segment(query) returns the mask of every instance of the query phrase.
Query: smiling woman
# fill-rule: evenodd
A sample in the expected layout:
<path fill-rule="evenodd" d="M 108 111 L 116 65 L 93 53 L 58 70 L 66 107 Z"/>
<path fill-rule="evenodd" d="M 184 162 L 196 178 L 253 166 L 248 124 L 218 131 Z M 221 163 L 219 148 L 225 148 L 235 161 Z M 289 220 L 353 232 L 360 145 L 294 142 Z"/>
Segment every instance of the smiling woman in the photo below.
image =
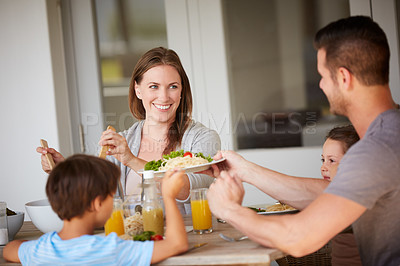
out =
<path fill-rule="evenodd" d="M 136 172 L 141 170 L 148 161 L 160 159 L 164 155 L 176 150 L 182 149 L 195 153 L 201 152 L 207 156 L 213 156 L 220 148 L 220 140 L 217 133 L 192 120 L 192 97 L 190 85 L 188 78 L 177 54 L 172 50 L 161 47 L 157 47 L 147 52 L 140 58 L 133 71 L 129 89 L 129 105 L 132 115 L 140 121 L 127 130 L 119 134 L 107 131 L 103 133 L 100 144 L 112 146 L 107 155 L 113 155 L 109 158 L 120 166 L 122 174 L 121 180 L 125 188 L 125 194 L 134 193 L 142 179 Z M 213 179 L 205 175 L 193 174 L 187 174 L 185 185 L 176 198 L 183 203 L 189 203 L 189 190 L 195 188 L 208 187 Z M 186 209 L 191 205 L 187 204 Z M 181 212 L 185 212 L 183 207 Z"/>
<path fill-rule="evenodd" d="M 132 115 L 139 121 L 132 125 L 129 129 L 119 133 L 109 130 L 104 131 L 99 142 L 101 146 L 110 146 L 107 152 L 108 158 L 121 168 L 121 182 L 124 191 L 118 192 L 127 195 L 138 192 L 142 178 L 137 172 L 142 169 L 148 161 L 160 159 L 164 155 L 176 150 L 183 150 L 195 153 L 201 153 L 207 156 L 213 156 L 220 148 L 220 138 L 216 132 L 207 128 L 201 124 L 192 120 L 192 95 L 189 80 L 178 56 L 173 50 L 159 47 L 148 51 L 138 61 L 133 71 L 129 89 L 129 105 Z M 184 185 L 177 197 L 181 212 L 186 214 L 186 209 L 190 209 L 189 194 L 190 189 L 208 187 L 214 179 L 204 174 L 187 173 Z M 52 149 L 37 148 L 38 152 L 44 154 L 48 152 L 52 154 L 56 163 L 65 159 L 59 153 Z M 42 166 L 45 171 L 49 171 L 47 162 L 42 155 Z"/>
<path fill-rule="evenodd" d="M 145 118 L 150 123 L 173 123 L 175 119 L 175 115 L 180 103 L 182 88 L 180 76 L 173 66 L 165 65 L 159 65 L 150 69 L 136 82 L 132 83 L 131 88 L 134 86 L 136 96 L 135 101 L 131 99 L 131 109 L 138 118 Z M 160 136 L 154 138 L 155 133 L 154 131 L 151 135 L 149 131 L 149 136 L 145 136 L 158 140 L 163 140 Z M 191 116 L 191 104 L 186 107 L 188 116 Z M 136 98 L 142 102 L 142 104 L 138 104 Z M 186 122 L 185 116 L 181 119 Z M 142 112 L 141 108 L 144 108 L 145 113 Z M 132 97 L 135 97 L 132 91 L 131 93 Z"/>

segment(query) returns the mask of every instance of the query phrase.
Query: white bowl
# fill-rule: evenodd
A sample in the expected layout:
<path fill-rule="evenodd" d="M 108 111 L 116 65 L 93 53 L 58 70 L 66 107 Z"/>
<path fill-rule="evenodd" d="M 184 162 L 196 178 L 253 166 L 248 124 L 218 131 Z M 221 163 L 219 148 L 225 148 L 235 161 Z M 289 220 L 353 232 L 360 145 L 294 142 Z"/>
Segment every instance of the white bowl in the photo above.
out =
<path fill-rule="evenodd" d="M 45 233 L 54 231 L 59 232 L 62 228 L 63 222 L 52 209 L 47 199 L 42 199 L 44 200 L 39 200 L 26 203 L 25 206 L 27 212 L 33 223 L 41 232 Z"/>
<path fill-rule="evenodd" d="M 14 238 L 16 234 L 21 228 L 23 224 L 24 218 L 24 212 L 22 212 L 16 211 L 16 215 L 13 215 L 7 216 L 8 232 L 9 241 L 12 241 Z"/>

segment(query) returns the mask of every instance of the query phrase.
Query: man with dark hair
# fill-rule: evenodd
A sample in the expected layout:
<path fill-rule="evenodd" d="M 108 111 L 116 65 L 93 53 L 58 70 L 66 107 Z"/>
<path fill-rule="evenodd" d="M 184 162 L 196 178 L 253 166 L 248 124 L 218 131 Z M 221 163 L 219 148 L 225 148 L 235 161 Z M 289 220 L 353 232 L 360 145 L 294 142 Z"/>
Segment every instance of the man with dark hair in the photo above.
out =
<path fill-rule="evenodd" d="M 315 46 L 318 51 L 318 70 L 321 76 L 320 85 L 330 103 L 331 112 L 347 116 L 355 128 L 361 139 L 343 156 L 335 179 L 331 182 L 321 179 L 288 176 L 251 163 L 232 151 L 219 152 L 213 159 L 226 158 L 224 162 L 212 168 L 208 173 L 218 177 L 210 188 L 208 195 L 210 208 L 215 215 L 225 220 L 254 240 L 263 245 L 278 248 L 294 256 L 303 256 L 317 250 L 348 226 L 352 224 L 363 265 L 400 265 L 400 140 L 400 111 L 395 108 L 388 83 L 389 65 L 389 48 L 385 34 L 379 26 L 368 17 L 358 16 L 333 22 L 318 32 L 315 39 Z M 241 206 L 244 192 L 242 182 L 247 182 L 257 187 L 277 200 L 302 210 L 297 214 L 281 216 L 261 216 L 249 209 Z"/>
<path fill-rule="evenodd" d="M 389 65 L 390 51 L 386 36 L 383 30 L 375 23 L 370 18 L 358 16 L 359 17 L 351 17 L 347 19 L 342 19 L 328 25 L 317 33 L 314 40 L 314 47 L 318 50 L 324 49 L 325 53 L 325 65 L 329 70 L 333 81 L 336 82 L 335 76 L 338 69 L 342 67 L 347 69 L 359 82 L 366 86 L 381 85 L 387 85 L 389 81 Z"/>

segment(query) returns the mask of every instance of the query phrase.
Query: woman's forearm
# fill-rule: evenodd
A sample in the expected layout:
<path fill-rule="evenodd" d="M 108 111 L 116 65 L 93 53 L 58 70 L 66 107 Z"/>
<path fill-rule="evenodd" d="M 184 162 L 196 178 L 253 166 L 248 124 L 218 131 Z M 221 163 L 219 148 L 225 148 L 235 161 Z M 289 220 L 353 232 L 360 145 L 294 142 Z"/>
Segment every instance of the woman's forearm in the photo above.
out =
<path fill-rule="evenodd" d="M 133 156 L 125 165 L 131 169 L 135 170 L 137 172 L 143 170 L 145 165 L 148 162 L 135 156 Z"/>

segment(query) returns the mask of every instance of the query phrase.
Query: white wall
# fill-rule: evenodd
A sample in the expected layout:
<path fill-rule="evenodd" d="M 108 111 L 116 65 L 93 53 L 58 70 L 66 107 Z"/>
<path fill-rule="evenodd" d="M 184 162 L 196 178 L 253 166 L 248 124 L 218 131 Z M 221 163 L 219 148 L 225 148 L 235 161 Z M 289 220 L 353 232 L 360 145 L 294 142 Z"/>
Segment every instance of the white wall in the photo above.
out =
<path fill-rule="evenodd" d="M 40 157 L 35 151 L 40 138 L 46 138 L 51 146 L 59 148 L 58 131 L 56 120 L 55 81 L 53 75 L 46 10 L 46 4 L 45 0 L 28 1 L 2 0 L 0 11 L 0 32 L 2 39 L 0 54 L 0 86 L 1 96 L 0 105 L 3 125 L 0 136 L 3 141 L 2 146 L 3 153 L 1 164 L 3 170 L 0 180 L 0 200 L 5 200 L 10 208 L 24 211 L 24 204 L 28 201 L 45 198 L 44 188 L 47 176 L 41 169 L 40 162 Z M 239 152 L 247 159 L 259 164 L 284 173 L 301 176 L 320 177 L 319 171 L 321 147 L 311 148 L 265 149 L 248 151 L 244 150 Z M 245 205 L 273 202 L 271 198 L 246 183 Z M 22 129 L 21 124 L 25 125 Z M 14 15 L 18 13 L 18 17 Z"/>
<path fill-rule="evenodd" d="M 40 144 L 40 139 L 45 138 L 52 147 L 59 148 L 59 144 L 56 114 L 56 106 L 53 74 L 46 6 L 46 0 L 2 0 L 0 4 L 0 33 L 1 37 L 0 50 L 0 112 L 2 116 L 0 134 L 2 153 L 0 163 L 1 167 L 0 188 L 0 201 L 6 201 L 9 208 L 19 211 L 25 211 L 24 206 L 26 202 L 45 198 L 45 186 L 47 175 L 41 170 L 40 157 L 35 150 Z"/>
<path fill-rule="evenodd" d="M 54 29 L 49 28 L 47 8 L 55 8 L 57 0 L 0 0 L 0 112 L 2 116 L 0 136 L 2 143 L 2 153 L 0 164 L 2 171 L 0 179 L 0 200 L 5 201 L 12 210 L 24 211 L 24 204 L 29 201 L 45 198 L 44 188 L 47 176 L 41 169 L 39 156 L 35 151 L 41 137 L 45 138 L 51 146 L 70 154 L 68 136 L 62 133 L 70 132 L 68 123 L 62 120 L 67 119 L 65 103 L 61 100 L 65 87 L 59 86 L 65 77 L 60 65 L 62 61 L 62 55 L 56 54 L 58 49 L 50 49 L 50 43 L 54 44 Z M 278 171 L 293 175 L 319 177 L 321 147 L 307 148 L 277 149 L 243 151 L 239 152 L 250 160 Z M 207 43 L 205 51 L 212 50 L 211 44 L 217 40 L 208 37 L 207 32 L 193 33 L 183 38 L 176 38 L 176 43 L 170 47 L 177 50 L 183 59 L 186 68 L 190 74 L 209 71 L 217 73 L 216 69 L 225 67 L 200 58 L 202 49 L 198 47 L 192 51 L 183 44 L 182 39 L 195 40 L 201 37 L 203 42 L 212 41 Z M 210 80 L 204 77 L 192 80 L 198 89 L 208 87 L 207 93 L 201 92 L 196 99 L 201 99 L 196 106 L 200 106 L 198 114 L 208 105 L 213 106 L 208 112 L 212 114 L 219 113 L 229 115 L 229 106 L 213 104 L 227 96 L 228 81 L 214 74 Z M 209 0 L 194 3 L 198 10 L 191 5 L 189 9 L 191 16 L 187 14 L 182 18 L 173 21 L 172 15 L 177 14 L 170 2 L 184 7 L 185 0 L 168 1 L 166 6 L 169 24 L 173 26 L 178 24 L 187 25 L 187 19 L 193 19 L 192 23 L 212 23 L 208 18 L 201 19 L 199 15 L 209 8 L 216 12 L 221 10 L 218 2 Z M 271 199 L 253 190 L 252 186 L 246 186 L 245 204 L 261 203 Z M 207 96 L 210 96 L 216 87 L 223 94 L 207 102 Z M 216 52 L 217 62 L 225 62 L 224 53 Z M 220 33 L 210 32 L 222 39 L 220 26 L 214 28 Z M 218 52 L 223 45 L 223 41 L 219 41 Z M 232 141 L 227 138 L 228 147 Z M 192 61 L 185 61 L 193 56 Z M 200 71 L 207 65 L 207 70 Z M 210 84 L 219 84 L 211 87 Z M 57 14 L 49 12 L 52 16 Z M 174 35 L 167 36 L 172 39 Z"/>
<path fill-rule="evenodd" d="M 231 119 L 231 106 L 229 102 L 229 86 L 227 60 L 225 50 L 225 42 L 223 26 L 221 1 L 209 0 L 196 0 L 192 1 L 184 0 L 165 0 L 168 47 L 174 50 L 179 54 L 180 58 L 190 80 L 192 90 L 194 111 L 193 112 L 193 118 L 208 127 L 216 130 L 220 135 L 222 149 L 233 149 L 233 143 Z"/>

